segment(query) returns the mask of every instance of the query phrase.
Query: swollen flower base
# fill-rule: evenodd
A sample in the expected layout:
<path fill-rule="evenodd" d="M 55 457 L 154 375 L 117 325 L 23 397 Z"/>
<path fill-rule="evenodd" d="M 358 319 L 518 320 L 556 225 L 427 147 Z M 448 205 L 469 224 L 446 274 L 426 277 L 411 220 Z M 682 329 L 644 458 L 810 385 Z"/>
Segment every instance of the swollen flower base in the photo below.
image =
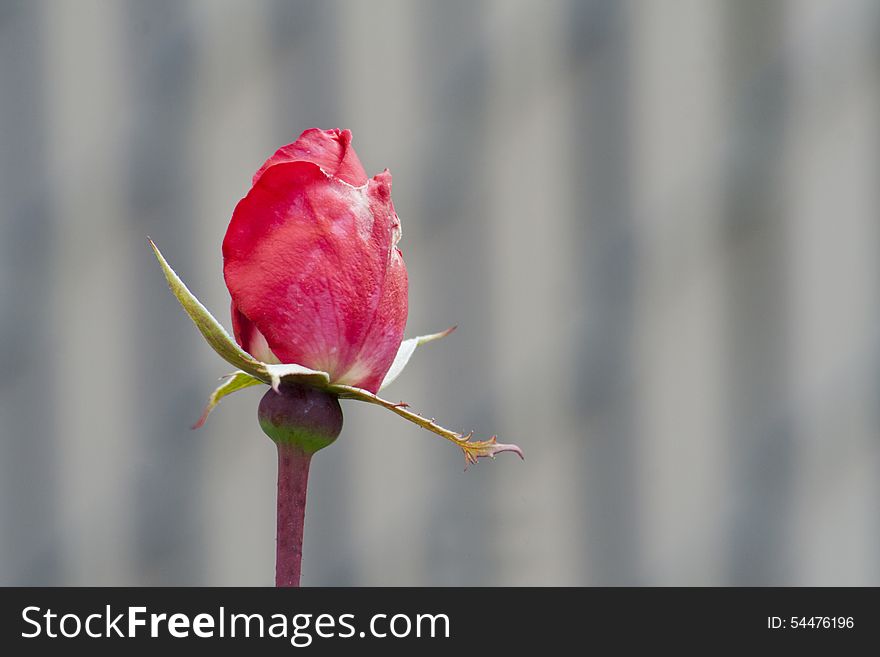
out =
<path fill-rule="evenodd" d="M 332 394 L 304 385 L 293 383 L 288 383 L 280 386 L 279 390 L 269 389 L 261 399 L 258 409 L 258 418 L 261 429 L 277 444 L 293 445 L 311 455 L 335 441 L 342 429 L 343 417 L 338 398 Z"/>
<path fill-rule="evenodd" d="M 173 293 L 214 351 L 236 368 L 214 392 L 194 428 L 201 427 L 220 400 L 234 392 L 257 385 L 271 386 L 259 405 L 260 426 L 279 446 L 277 583 L 280 587 L 299 584 L 305 498 L 311 455 L 335 441 L 342 427 L 341 398 L 378 405 L 450 441 L 464 452 L 466 466 L 508 450 L 523 456 L 518 446 L 498 443 L 495 437 L 477 442 L 468 434 L 453 431 L 377 395 L 399 377 L 418 346 L 448 336 L 454 329 L 403 340 L 408 304 L 408 277 L 399 244 L 402 229 L 391 199 L 391 176 L 388 170 L 369 179 L 352 147 L 349 131 L 310 129 L 295 142 L 280 149 L 255 173 L 250 192 L 237 204 L 223 243 L 224 277 L 232 299 L 231 315 L 235 340 L 186 287 L 151 240 L 151 246 Z"/>

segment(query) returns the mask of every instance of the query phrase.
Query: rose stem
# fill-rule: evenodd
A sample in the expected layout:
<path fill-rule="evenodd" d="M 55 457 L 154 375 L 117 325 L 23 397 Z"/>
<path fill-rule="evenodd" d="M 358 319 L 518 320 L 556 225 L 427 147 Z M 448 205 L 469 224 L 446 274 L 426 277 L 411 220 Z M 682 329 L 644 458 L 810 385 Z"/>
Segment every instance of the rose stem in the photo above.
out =
<path fill-rule="evenodd" d="M 304 519 L 308 478 L 311 455 L 304 452 L 301 447 L 290 443 L 278 442 L 277 531 L 276 560 L 276 587 L 300 587 Z"/>

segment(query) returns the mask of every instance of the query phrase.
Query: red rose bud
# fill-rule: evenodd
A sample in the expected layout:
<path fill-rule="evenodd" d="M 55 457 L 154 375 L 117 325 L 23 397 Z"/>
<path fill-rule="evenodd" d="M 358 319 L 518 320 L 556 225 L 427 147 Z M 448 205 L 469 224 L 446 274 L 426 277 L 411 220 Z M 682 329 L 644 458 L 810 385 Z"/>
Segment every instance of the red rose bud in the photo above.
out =
<path fill-rule="evenodd" d="M 271 387 L 261 399 L 258 409 L 258 418 L 261 428 L 272 440 L 280 445 L 296 445 L 306 454 L 311 455 L 335 441 L 342 429 L 343 417 L 339 402 L 335 395 L 307 386 L 296 384 L 283 384 L 277 393 Z"/>
<path fill-rule="evenodd" d="M 280 148 L 255 174 L 250 191 L 236 206 L 223 243 L 224 276 L 232 298 L 233 338 L 179 278 L 153 242 L 149 241 L 172 292 L 214 351 L 235 368 L 213 392 L 196 427 L 201 426 L 213 408 L 226 396 L 254 385 L 269 384 L 277 392 L 267 393 L 260 407 L 261 426 L 279 445 L 279 454 L 317 450 L 335 440 L 342 422 L 337 398 L 375 404 L 455 444 L 463 451 L 467 465 L 509 450 L 523 457 L 519 447 L 454 431 L 376 394 L 401 374 L 417 347 L 448 335 L 453 329 L 402 340 L 407 318 L 408 280 L 402 254 L 396 247 L 401 235 L 400 223 L 391 200 L 391 175 L 386 171 L 369 180 L 352 147 L 349 131 L 309 129 L 293 144 Z M 322 400 L 324 415 L 305 413 L 309 396 Z M 286 472 L 287 460 L 278 462 Z"/>
<path fill-rule="evenodd" d="M 255 174 L 251 191 L 237 204 L 223 243 L 224 276 L 232 298 L 232 320 L 235 338 L 241 347 L 261 362 L 297 364 L 329 374 L 331 384 L 350 385 L 376 393 L 400 348 L 407 319 L 408 278 L 402 255 L 396 246 L 402 231 L 391 198 L 391 175 L 386 171 L 369 180 L 351 145 L 350 131 L 310 129 L 295 142 L 278 150 Z"/>

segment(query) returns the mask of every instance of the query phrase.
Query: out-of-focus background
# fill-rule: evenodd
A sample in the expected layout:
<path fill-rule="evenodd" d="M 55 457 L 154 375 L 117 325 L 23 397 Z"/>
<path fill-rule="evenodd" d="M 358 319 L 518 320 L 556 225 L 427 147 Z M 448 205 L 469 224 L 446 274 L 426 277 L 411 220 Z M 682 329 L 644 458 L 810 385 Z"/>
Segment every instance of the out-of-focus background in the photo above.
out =
<path fill-rule="evenodd" d="M 460 325 L 454 337 L 421 350 L 388 394 L 452 427 L 521 444 L 526 461 L 507 455 L 465 471 L 455 447 L 375 407 L 347 402 L 344 435 L 313 462 L 302 581 L 310 585 L 837 585 L 880 584 L 880 5 L 874 0 L 431 2 L 1 1 L 0 20 L 0 584 L 267 585 L 273 582 L 275 450 L 256 424 L 257 388 L 226 399 L 198 433 L 189 429 L 226 366 L 203 342 L 169 291 L 145 240 L 150 234 L 190 287 L 228 325 L 228 296 L 222 280 L 220 244 L 233 208 L 264 158 L 310 126 L 350 128 L 368 173 L 391 169 L 411 284 L 409 335 Z"/>

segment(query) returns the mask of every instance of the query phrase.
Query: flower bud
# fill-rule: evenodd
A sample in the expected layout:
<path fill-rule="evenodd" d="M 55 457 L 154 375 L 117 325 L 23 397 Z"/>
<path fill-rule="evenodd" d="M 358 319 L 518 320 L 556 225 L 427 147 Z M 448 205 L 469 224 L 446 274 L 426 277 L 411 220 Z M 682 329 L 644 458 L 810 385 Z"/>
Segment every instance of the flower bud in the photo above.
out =
<path fill-rule="evenodd" d="M 335 395 L 308 386 L 297 384 L 283 384 L 277 392 L 270 388 L 260 401 L 258 412 L 258 421 L 263 431 L 274 441 L 280 445 L 298 445 L 305 453 L 310 455 L 334 442 L 342 429 L 343 417 L 339 401 Z"/>
<path fill-rule="evenodd" d="M 252 189 L 236 206 L 223 242 L 224 276 L 231 296 L 232 328 L 237 343 L 261 362 L 293 364 L 327 373 L 330 383 L 358 387 L 377 393 L 401 346 L 408 313 L 408 278 L 401 251 L 397 247 L 402 228 L 391 198 L 391 175 L 387 170 L 369 179 L 352 146 L 349 130 L 305 130 L 297 141 L 278 150 L 254 176 Z"/>

